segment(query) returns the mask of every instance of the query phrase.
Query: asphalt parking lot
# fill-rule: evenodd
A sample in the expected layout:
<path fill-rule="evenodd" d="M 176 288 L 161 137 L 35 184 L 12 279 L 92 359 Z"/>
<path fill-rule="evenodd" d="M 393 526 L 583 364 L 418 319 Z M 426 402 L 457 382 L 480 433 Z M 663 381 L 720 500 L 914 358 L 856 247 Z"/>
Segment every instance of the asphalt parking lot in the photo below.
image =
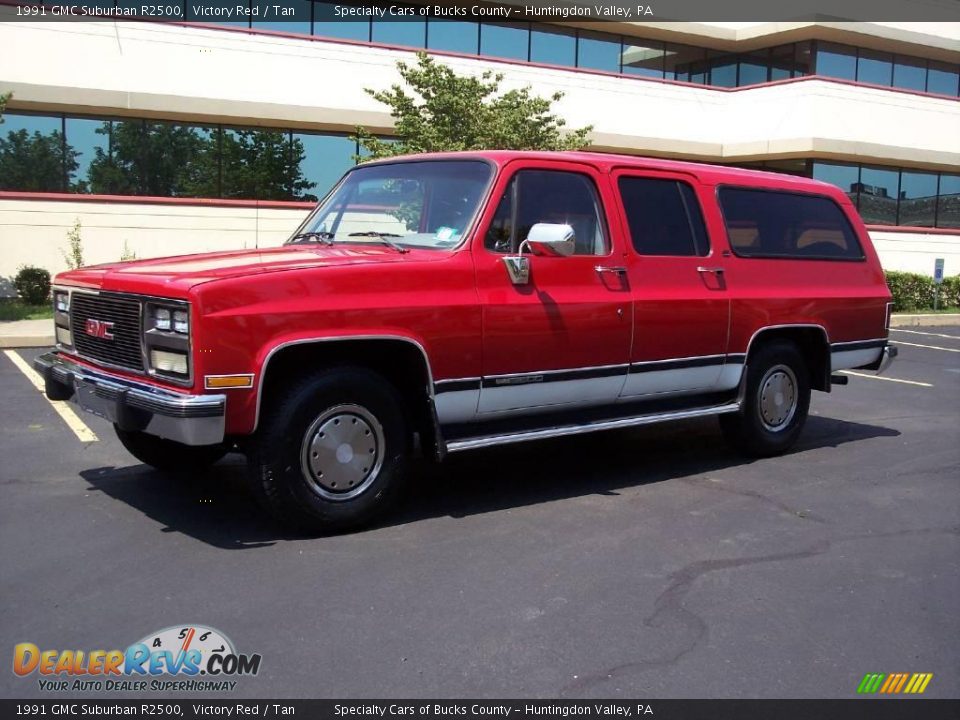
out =
<path fill-rule="evenodd" d="M 239 680 L 235 697 L 501 697 L 530 698 L 809 697 L 852 698 L 864 673 L 932 672 L 925 697 L 960 697 L 960 328 L 913 328 L 891 332 L 902 355 L 884 377 L 902 382 L 854 376 L 830 395 L 814 393 L 811 417 L 797 450 L 781 458 L 748 462 L 726 449 L 713 419 L 529 444 L 456 456 L 440 469 L 423 469 L 399 512 L 374 529 L 337 538 L 287 538 L 263 518 L 244 488 L 242 458 L 231 455 L 204 476 L 167 479 L 128 456 L 104 421 L 83 415 L 98 442 L 82 442 L 7 356 L 0 353 L 0 618 L 0 652 L 27 640 L 43 648 L 122 648 L 160 628 L 198 622 L 224 631 L 242 652 L 263 654 L 260 675 Z M 2 697 L 60 697 L 40 692 L 36 675 L 21 679 L 8 670 L 0 674 Z M 28 362 L 41 351 L 18 351 Z"/>

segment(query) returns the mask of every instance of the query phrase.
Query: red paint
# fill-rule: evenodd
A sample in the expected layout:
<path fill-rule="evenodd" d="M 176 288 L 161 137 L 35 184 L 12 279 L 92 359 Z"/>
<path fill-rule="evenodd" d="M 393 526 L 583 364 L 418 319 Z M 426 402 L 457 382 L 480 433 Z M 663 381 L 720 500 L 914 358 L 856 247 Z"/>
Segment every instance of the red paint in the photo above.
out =
<path fill-rule="evenodd" d="M 303 340 L 374 336 L 408 339 L 425 349 L 434 381 L 745 352 L 754 333 L 769 325 L 812 324 L 823 327 L 831 343 L 884 338 L 885 307 L 890 297 L 877 256 L 856 210 L 838 187 L 813 180 L 744 169 L 593 153 L 492 152 L 432 155 L 436 158 L 484 157 L 494 164 L 497 175 L 476 228 L 460 248 L 445 250 L 413 249 L 404 255 L 378 245 L 309 245 L 165 258 L 90 268 L 59 274 L 56 283 L 188 300 L 192 303 L 195 392 L 202 393 L 204 375 L 256 373 L 258 384 L 267 356 L 282 345 Z M 483 237 L 510 178 L 519 168 L 573 169 L 592 178 L 606 215 L 611 254 L 606 257 L 532 258 L 532 284 L 520 288 L 508 282 L 501 256 L 484 249 Z M 865 254 L 865 262 L 749 259 L 732 255 L 714 196 L 718 183 L 820 194 L 835 199 L 855 228 Z M 654 258 L 637 255 L 629 241 L 614 179 L 620 173 L 683 178 L 693 185 L 700 201 L 713 253 L 709 258 Z M 258 389 L 229 391 L 227 430 L 230 434 L 250 433 L 254 424 Z M 595 265 L 617 265 L 628 269 L 623 281 L 596 272 Z M 699 265 L 721 266 L 725 272 L 721 284 L 697 271 Z"/>

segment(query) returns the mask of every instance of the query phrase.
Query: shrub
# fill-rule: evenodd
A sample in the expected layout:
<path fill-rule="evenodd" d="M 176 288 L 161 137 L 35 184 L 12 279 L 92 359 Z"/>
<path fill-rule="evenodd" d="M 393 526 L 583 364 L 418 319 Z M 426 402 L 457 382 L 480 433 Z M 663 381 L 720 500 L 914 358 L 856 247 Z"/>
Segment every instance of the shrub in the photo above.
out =
<path fill-rule="evenodd" d="M 887 284 L 892 294 L 895 312 L 909 312 L 933 309 L 937 288 L 931 276 L 914 273 L 895 271 L 886 271 Z M 937 308 L 951 308 L 960 307 L 960 276 L 944 277 L 943 283 L 939 287 Z"/>
<path fill-rule="evenodd" d="M 14 281 L 14 286 L 23 302 L 30 305 L 39 305 L 44 304 L 49 300 L 51 283 L 50 273 L 46 269 L 30 266 L 24 266 L 19 269 Z"/>
<path fill-rule="evenodd" d="M 61 254 L 69 269 L 74 270 L 83 267 L 84 263 L 80 220 L 76 219 L 74 225 L 67 234 L 67 239 L 70 247 L 65 251 L 61 249 Z"/>

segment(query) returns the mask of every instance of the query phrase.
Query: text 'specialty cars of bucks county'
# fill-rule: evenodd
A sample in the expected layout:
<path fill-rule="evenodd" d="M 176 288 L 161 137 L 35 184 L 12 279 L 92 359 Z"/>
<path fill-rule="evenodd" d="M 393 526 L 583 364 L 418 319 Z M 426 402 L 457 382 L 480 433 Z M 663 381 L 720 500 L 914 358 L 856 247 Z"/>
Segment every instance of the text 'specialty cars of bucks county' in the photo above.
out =
<path fill-rule="evenodd" d="M 415 451 L 440 460 L 452 452 L 707 415 L 717 415 L 726 439 L 749 455 L 768 456 L 789 450 L 803 429 L 812 390 L 829 392 L 842 368 L 883 369 L 896 353 L 888 344 L 890 297 L 876 253 L 854 207 L 838 188 L 808 179 L 723 167 L 602 154 L 489 151 L 402 157 L 360 165 L 346 174 L 282 247 L 156 259 L 86 268 L 57 275 L 54 291 L 57 349 L 36 359 L 51 399 L 69 399 L 112 422 L 122 443 L 138 460 L 165 471 L 201 468 L 235 448 L 247 456 L 251 488 L 268 511 L 289 527 L 325 533 L 360 526 L 391 505 L 403 486 L 408 459 Z"/>

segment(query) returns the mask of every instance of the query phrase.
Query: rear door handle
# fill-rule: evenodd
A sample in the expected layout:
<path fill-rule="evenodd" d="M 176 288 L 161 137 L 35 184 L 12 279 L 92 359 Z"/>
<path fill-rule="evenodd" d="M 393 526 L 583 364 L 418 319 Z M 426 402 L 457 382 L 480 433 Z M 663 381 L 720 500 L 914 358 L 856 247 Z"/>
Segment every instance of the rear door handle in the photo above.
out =
<path fill-rule="evenodd" d="M 710 267 L 701 266 L 697 267 L 697 273 L 711 273 L 719 275 L 724 273 L 724 268 L 720 267 Z"/>
<path fill-rule="evenodd" d="M 609 266 L 597 265 L 595 267 L 595 271 L 602 274 L 604 273 L 627 274 L 627 268 L 623 266 Z"/>

